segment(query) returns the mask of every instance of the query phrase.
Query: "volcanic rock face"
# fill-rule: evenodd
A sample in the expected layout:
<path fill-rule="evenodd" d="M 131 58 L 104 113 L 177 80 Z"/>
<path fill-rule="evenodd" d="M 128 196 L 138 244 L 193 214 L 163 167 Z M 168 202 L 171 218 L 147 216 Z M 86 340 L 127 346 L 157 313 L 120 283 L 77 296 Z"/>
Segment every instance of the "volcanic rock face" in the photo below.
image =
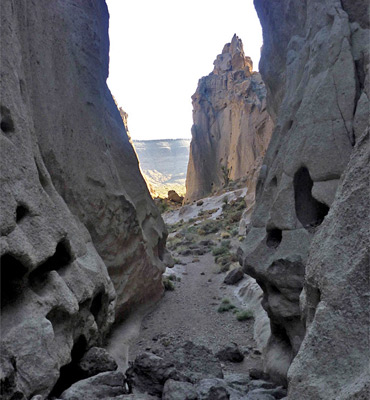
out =
<path fill-rule="evenodd" d="M 264 291 L 264 306 L 270 316 L 272 333 L 266 355 L 266 369 L 275 380 L 284 382 L 292 359 L 299 353 L 289 375 L 292 383 L 289 397 L 306 399 L 349 398 L 357 388 L 349 388 L 355 376 L 361 381 L 360 371 L 365 370 L 363 359 L 368 356 L 369 345 L 361 336 L 368 314 L 363 297 L 368 290 L 368 280 L 358 278 L 368 276 L 366 258 L 364 210 L 365 171 L 361 171 L 364 155 L 362 135 L 368 122 L 369 96 L 368 88 L 369 80 L 368 20 L 364 18 L 369 3 L 359 0 L 354 7 L 350 1 L 329 0 L 324 2 L 289 0 L 274 2 L 255 0 L 255 5 L 263 27 L 264 41 L 260 70 L 267 88 L 268 109 L 276 121 L 276 127 L 266 154 L 257 185 L 256 206 L 249 231 L 243 246 L 245 272 L 255 277 Z M 356 142 L 360 142 L 344 177 L 342 176 Z M 309 261 L 304 292 L 301 296 L 308 256 Z M 338 355 L 347 343 L 352 350 Z M 307 331 L 302 315 L 301 308 L 307 321 Z M 337 355 L 341 366 L 334 366 Z M 317 237 L 309 248 L 316 231 Z M 340 189 L 334 201 L 338 184 Z M 304 345 L 299 348 L 306 333 Z"/>
<path fill-rule="evenodd" d="M 162 292 L 161 276 L 166 235 L 164 225 L 151 199 L 139 171 L 137 159 L 127 136 L 120 116 L 105 82 L 108 71 L 108 11 L 102 0 L 52 2 L 41 0 L 31 4 L 27 1 L 1 2 L 1 156 L 1 357 L 2 398 L 29 398 L 36 393 L 45 397 L 57 382 L 54 394 L 58 394 L 73 373 L 73 368 L 88 347 L 101 343 L 115 316 L 121 319 L 136 304 L 159 297 Z"/>
<path fill-rule="evenodd" d="M 230 43 L 226 44 L 222 52 L 214 62 L 214 69 L 211 74 L 200 79 L 197 90 L 192 97 L 193 103 L 193 116 L 192 139 L 190 147 L 190 156 L 186 181 L 186 192 L 185 203 L 204 197 L 213 191 L 225 185 L 231 180 L 246 179 L 248 188 L 253 192 L 258 171 L 273 128 L 273 123 L 266 111 L 266 103 L 265 99 L 266 91 L 260 75 L 256 72 L 252 72 L 252 62 L 250 58 L 245 56 L 241 40 L 235 35 Z"/>

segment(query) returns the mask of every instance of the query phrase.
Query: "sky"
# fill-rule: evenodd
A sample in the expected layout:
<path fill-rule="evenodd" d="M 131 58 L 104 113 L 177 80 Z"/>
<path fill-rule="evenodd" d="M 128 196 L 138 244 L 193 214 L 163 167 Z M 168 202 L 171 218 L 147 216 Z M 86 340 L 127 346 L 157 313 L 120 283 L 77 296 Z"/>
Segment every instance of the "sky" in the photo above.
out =
<path fill-rule="evenodd" d="M 258 64 L 262 42 L 262 33 L 260 24 L 251 0 L 107 0 L 110 17 L 110 61 L 108 85 L 118 103 L 128 114 L 128 126 L 132 139 L 137 140 L 191 138 L 192 114 L 191 97 L 196 90 L 199 79 L 213 71 L 213 62 L 235 33 L 243 40 L 245 55 L 252 57 L 254 70 L 258 70 Z"/>

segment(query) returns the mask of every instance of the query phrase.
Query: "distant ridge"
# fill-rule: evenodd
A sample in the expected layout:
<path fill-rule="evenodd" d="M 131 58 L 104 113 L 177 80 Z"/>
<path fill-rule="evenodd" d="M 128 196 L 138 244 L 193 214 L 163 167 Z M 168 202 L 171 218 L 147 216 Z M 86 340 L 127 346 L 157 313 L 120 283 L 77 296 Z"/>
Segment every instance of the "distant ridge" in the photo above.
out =
<path fill-rule="evenodd" d="M 139 160 L 141 170 L 150 192 L 153 197 L 167 197 L 168 190 L 174 190 L 181 195 L 185 195 L 185 186 L 186 174 L 189 156 L 190 139 L 183 139 L 165 139 L 133 140 L 134 147 Z"/>

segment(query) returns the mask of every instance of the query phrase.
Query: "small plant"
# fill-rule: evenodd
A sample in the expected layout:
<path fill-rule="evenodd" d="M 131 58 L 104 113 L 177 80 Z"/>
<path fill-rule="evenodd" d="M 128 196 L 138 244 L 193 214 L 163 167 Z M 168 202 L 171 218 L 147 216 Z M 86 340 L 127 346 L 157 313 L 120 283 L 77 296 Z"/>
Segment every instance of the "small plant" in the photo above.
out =
<path fill-rule="evenodd" d="M 166 291 L 173 291 L 175 290 L 175 286 L 173 282 L 168 278 L 163 278 L 163 284 Z"/>
<path fill-rule="evenodd" d="M 235 313 L 236 317 L 238 321 L 242 321 L 247 320 L 253 318 L 253 314 L 250 310 L 246 309 L 245 310 L 241 310 Z"/>
<path fill-rule="evenodd" d="M 221 222 L 219 221 L 214 220 L 211 220 L 201 223 L 197 229 L 198 234 L 203 236 L 211 233 L 214 233 L 218 232 L 221 226 Z"/>
<path fill-rule="evenodd" d="M 216 257 L 219 256 L 229 254 L 229 248 L 225 246 L 221 246 L 221 247 L 214 248 L 212 252 L 212 255 Z"/>
<path fill-rule="evenodd" d="M 221 303 L 217 310 L 220 313 L 229 311 L 236 308 L 235 305 L 232 304 L 229 299 L 225 298 L 224 298 Z"/>

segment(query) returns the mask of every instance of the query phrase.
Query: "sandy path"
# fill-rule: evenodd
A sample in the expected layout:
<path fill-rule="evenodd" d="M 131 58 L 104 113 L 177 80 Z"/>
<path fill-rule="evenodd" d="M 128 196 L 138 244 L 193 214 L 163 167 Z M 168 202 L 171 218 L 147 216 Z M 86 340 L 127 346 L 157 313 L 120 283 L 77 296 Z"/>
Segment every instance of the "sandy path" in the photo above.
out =
<path fill-rule="evenodd" d="M 144 350 L 153 351 L 157 348 L 164 345 L 182 343 L 189 339 L 197 344 L 203 345 L 215 352 L 232 342 L 237 343 L 241 350 L 245 351 L 245 360 L 241 363 L 225 363 L 224 370 L 228 372 L 247 373 L 249 368 L 261 367 L 260 355 L 255 353 L 256 344 L 253 338 L 253 319 L 241 322 L 237 321 L 235 315 L 231 312 L 218 313 L 217 309 L 223 297 L 229 298 L 234 305 L 239 306 L 239 301 L 233 294 L 233 287 L 224 285 L 223 281 L 225 274 L 215 274 L 216 267 L 211 254 L 207 254 L 198 257 L 199 262 L 192 262 L 193 257 L 179 257 L 186 265 L 175 265 L 174 272 L 181 277 L 181 282 L 175 282 L 175 291 L 166 291 L 164 296 L 152 312 L 145 317 L 141 326 L 136 342 L 130 349 L 129 357 L 132 361 L 138 353 Z"/>

